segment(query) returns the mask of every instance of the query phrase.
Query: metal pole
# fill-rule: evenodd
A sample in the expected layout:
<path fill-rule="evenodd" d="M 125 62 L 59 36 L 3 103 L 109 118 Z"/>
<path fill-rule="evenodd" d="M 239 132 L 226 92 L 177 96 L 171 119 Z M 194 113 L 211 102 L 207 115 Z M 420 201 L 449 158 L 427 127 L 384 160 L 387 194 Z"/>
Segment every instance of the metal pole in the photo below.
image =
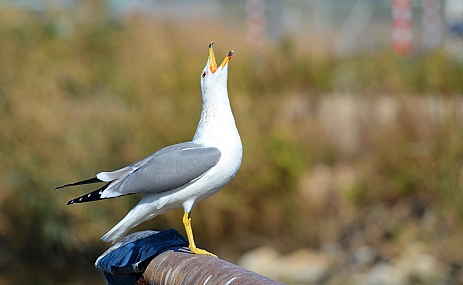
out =
<path fill-rule="evenodd" d="M 219 284 L 223 285 L 234 284 L 246 285 L 247 284 L 260 284 L 271 285 L 284 284 L 250 271 L 228 262 L 211 256 L 191 254 L 179 251 L 169 250 L 156 256 L 149 264 L 136 284 L 139 285 L 166 285 L 173 284 L 177 285 L 184 284 L 205 284 L 210 285 Z"/>
<path fill-rule="evenodd" d="M 173 284 L 177 285 L 186 284 L 190 285 L 197 284 L 208 285 L 219 284 L 223 285 L 236 284 L 255 284 L 276 285 L 281 283 L 215 257 L 203 255 L 192 254 L 189 250 L 187 240 L 172 228 L 163 232 L 149 231 L 136 232 L 129 235 L 110 248 L 98 258 L 95 264 L 96 268 L 102 271 L 106 284 L 111 285 L 166 285 Z"/>
<path fill-rule="evenodd" d="M 413 47 L 412 18 L 412 0 L 393 0 L 393 31 L 392 35 L 393 47 L 395 51 L 398 55 L 404 56 L 408 56 L 412 51 Z"/>

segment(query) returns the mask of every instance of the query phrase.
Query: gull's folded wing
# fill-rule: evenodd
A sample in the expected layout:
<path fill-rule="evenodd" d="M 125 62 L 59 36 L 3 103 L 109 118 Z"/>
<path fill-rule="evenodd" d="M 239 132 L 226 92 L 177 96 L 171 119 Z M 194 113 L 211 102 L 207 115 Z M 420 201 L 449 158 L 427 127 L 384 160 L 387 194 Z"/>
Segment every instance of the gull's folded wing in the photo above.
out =
<path fill-rule="evenodd" d="M 141 193 L 146 194 L 163 192 L 178 188 L 199 178 L 216 165 L 220 158 L 221 154 L 217 148 L 203 146 L 191 143 L 184 143 L 175 145 L 165 148 L 154 154 L 152 158 L 131 173 L 114 188 L 118 188 L 115 192 L 123 195 L 135 193 Z"/>
<path fill-rule="evenodd" d="M 100 180 L 110 182 L 103 187 L 90 193 L 69 201 L 68 204 L 80 203 L 138 193 L 145 194 L 159 193 L 175 189 L 185 185 L 199 178 L 216 165 L 220 158 L 221 154 L 217 148 L 211 147 L 207 147 L 189 142 L 174 145 L 164 148 L 144 159 L 124 168 L 111 172 L 103 172 L 96 175 Z"/>

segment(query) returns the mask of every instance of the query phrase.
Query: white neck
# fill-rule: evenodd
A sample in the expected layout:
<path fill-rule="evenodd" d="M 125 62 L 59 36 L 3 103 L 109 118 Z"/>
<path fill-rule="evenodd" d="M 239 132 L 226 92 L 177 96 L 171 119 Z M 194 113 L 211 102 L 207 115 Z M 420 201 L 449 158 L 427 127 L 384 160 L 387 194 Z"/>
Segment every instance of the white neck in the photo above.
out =
<path fill-rule="evenodd" d="M 226 101 L 222 100 L 213 102 L 203 101 L 203 106 L 199 123 L 192 142 L 200 143 L 209 146 L 215 146 L 222 145 L 225 143 L 231 143 L 240 139 L 235 123 L 235 122 L 228 99 Z"/>

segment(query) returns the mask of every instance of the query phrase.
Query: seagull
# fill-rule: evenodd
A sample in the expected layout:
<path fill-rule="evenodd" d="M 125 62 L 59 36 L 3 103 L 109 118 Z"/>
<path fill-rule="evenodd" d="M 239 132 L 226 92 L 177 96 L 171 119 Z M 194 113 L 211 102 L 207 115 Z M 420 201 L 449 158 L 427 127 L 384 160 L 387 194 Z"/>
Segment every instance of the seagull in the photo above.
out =
<path fill-rule="evenodd" d="M 103 182 L 109 183 L 94 191 L 69 201 L 67 205 L 118 197 L 131 194 L 140 194 L 144 195 L 137 205 L 115 226 L 101 238 L 105 242 L 117 242 L 130 230 L 141 223 L 151 219 L 171 209 L 183 207 L 184 212 L 183 221 L 189 243 L 189 249 L 196 254 L 215 255 L 204 250 L 196 247 L 193 236 L 190 214 L 196 204 L 219 191 L 233 179 L 241 165 L 243 151 L 240 136 L 237 129 L 228 96 L 227 84 L 228 74 L 228 64 L 234 52 L 230 51 L 221 64 L 217 65 L 214 54 L 212 41 L 208 48 L 208 59 L 205 67 L 201 73 L 200 79 L 202 95 L 202 110 L 197 128 L 192 141 L 180 143 L 165 147 L 142 159 L 126 167 L 110 172 L 100 172 L 93 178 L 56 187 L 55 190 L 66 187 Z"/>

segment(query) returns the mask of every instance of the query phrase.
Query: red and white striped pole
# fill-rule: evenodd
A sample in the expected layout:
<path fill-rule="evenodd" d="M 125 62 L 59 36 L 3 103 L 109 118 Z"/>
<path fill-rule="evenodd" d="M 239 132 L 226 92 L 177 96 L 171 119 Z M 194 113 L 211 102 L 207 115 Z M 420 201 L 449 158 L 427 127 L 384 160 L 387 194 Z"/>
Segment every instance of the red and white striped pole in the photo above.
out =
<path fill-rule="evenodd" d="M 392 34 L 393 46 L 395 52 L 400 55 L 405 56 L 409 55 L 411 53 L 413 46 L 412 23 L 412 19 L 411 0 L 393 0 L 393 9 L 392 13 L 393 17 L 393 30 Z"/>
<path fill-rule="evenodd" d="M 247 40 L 249 45 L 255 49 L 255 51 L 261 51 L 264 49 L 266 38 L 266 21 L 265 4 L 264 0 L 246 0 L 245 3 L 246 18 L 247 28 Z"/>

